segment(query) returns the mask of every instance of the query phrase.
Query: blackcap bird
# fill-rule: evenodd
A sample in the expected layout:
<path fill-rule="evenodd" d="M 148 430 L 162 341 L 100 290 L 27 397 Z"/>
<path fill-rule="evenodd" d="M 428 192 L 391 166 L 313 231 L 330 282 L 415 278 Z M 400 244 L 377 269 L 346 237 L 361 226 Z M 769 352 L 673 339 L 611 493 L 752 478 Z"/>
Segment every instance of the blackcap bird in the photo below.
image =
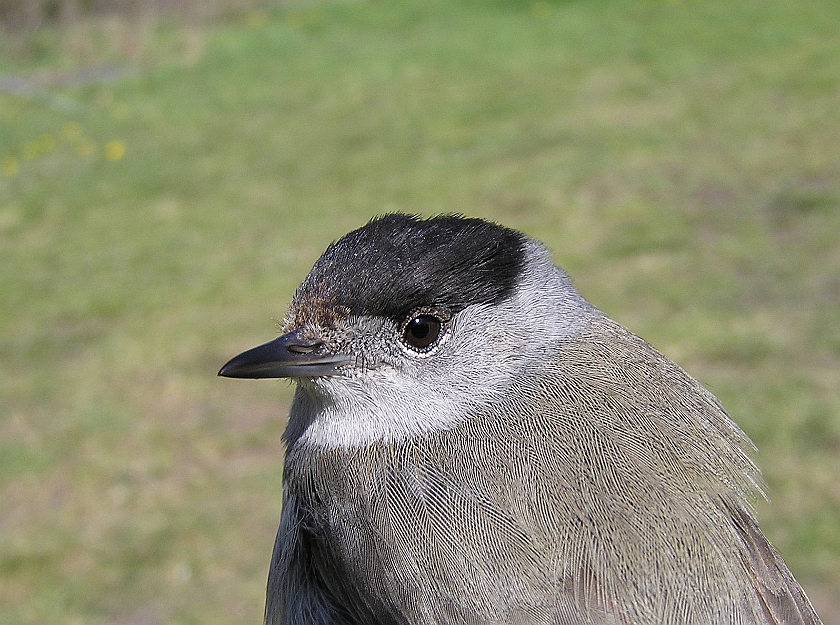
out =
<path fill-rule="evenodd" d="M 759 471 L 750 456 L 752 444 L 714 397 L 681 368 L 584 300 L 541 243 L 500 225 L 453 215 L 425 219 L 392 213 L 372 221 L 329 246 L 297 290 L 280 337 L 231 359 L 219 375 L 242 378 L 294 378 L 298 384 L 287 425 L 282 514 L 269 573 L 265 619 L 269 625 L 426 625 L 439 624 L 682 625 L 815 624 L 821 622 L 799 584 L 758 527 L 750 502 L 763 491 Z"/>

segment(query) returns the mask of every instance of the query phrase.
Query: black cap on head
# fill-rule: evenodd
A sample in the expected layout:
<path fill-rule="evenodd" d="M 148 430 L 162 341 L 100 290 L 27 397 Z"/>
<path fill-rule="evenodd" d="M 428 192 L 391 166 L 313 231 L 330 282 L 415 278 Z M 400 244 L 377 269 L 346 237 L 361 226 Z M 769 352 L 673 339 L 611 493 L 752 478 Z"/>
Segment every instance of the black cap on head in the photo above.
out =
<path fill-rule="evenodd" d="M 329 246 L 299 288 L 294 300 L 297 308 L 316 303 L 344 309 L 351 314 L 382 316 L 398 320 L 420 306 L 445 308 L 455 313 L 472 304 L 499 302 L 513 290 L 524 263 L 526 237 L 520 233 L 483 220 L 451 215 L 426 219 L 403 214 L 387 214 L 346 235 Z"/>

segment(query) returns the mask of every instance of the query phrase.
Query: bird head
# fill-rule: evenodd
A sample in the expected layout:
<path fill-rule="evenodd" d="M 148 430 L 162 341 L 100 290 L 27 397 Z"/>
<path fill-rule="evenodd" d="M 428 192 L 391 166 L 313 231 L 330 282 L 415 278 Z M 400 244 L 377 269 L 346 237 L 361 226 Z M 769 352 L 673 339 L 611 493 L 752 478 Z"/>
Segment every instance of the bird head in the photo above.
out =
<path fill-rule="evenodd" d="M 295 378 L 299 385 L 286 439 L 296 440 L 302 435 L 322 446 L 344 446 L 397 439 L 455 425 L 478 408 L 500 399 L 515 378 L 528 368 L 543 348 L 579 330 L 593 310 L 580 296 L 565 273 L 555 267 L 545 246 L 520 233 L 482 220 L 447 215 L 426 219 L 400 214 L 390 214 L 373 220 L 330 245 L 297 290 L 279 338 L 236 356 L 219 371 L 222 376 L 244 378 Z"/>

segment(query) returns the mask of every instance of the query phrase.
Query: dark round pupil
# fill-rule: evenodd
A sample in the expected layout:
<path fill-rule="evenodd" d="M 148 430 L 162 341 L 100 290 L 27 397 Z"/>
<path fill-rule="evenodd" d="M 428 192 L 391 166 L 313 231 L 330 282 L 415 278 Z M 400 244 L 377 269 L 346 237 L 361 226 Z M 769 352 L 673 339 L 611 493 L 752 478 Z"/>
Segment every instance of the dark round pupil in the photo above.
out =
<path fill-rule="evenodd" d="M 429 323 L 419 317 L 411 322 L 411 332 L 413 337 L 417 339 L 421 339 L 426 337 L 429 333 L 431 329 Z"/>
<path fill-rule="evenodd" d="M 412 319 L 408 324 L 406 328 L 405 337 L 406 342 L 415 347 L 420 348 L 426 347 L 432 344 L 438 337 L 441 327 L 440 321 L 434 317 L 429 315 L 422 315 Z"/>

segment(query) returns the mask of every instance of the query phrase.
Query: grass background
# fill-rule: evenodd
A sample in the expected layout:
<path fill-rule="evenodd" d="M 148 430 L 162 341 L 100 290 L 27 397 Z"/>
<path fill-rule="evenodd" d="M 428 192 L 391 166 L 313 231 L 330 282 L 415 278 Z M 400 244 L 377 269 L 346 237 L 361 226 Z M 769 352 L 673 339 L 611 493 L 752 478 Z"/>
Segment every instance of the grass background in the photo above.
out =
<path fill-rule="evenodd" d="M 294 288 L 327 244 L 374 215 L 395 209 L 425 214 L 453 211 L 497 220 L 547 242 L 589 300 L 676 360 L 712 390 L 761 449 L 757 457 L 769 484 L 773 504 L 758 506 L 763 526 L 829 623 L 840 623 L 840 38 L 840 5 L 832 0 L 672 1 L 371 0 L 254 10 L 199 26 L 160 18 L 137 29 L 116 21 L 85 18 L 70 30 L 45 26 L 0 56 L 0 623 L 214 624 L 260 622 L 267 565 L 281 505 L 282 432 L 292 388 L 286 383 L 216 379 L 216 371 L 232 354 L 273 337 Z"/>

